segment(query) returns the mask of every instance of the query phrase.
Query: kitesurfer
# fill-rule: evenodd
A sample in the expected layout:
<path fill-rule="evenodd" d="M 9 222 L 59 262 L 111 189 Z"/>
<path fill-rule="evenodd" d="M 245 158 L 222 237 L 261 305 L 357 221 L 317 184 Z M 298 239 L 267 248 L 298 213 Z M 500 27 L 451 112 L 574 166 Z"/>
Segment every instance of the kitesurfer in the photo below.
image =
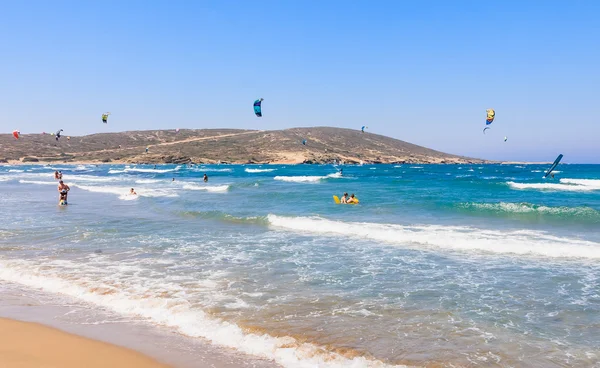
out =
<path fill-rule="evenodd" d="M 70 191 L 70 187 L 67 185 L 61 180 L 59 180 L 58 191 L 60 196 L 59 199 L 62 203 L 63 200 L 66 204 L 67 200 L 68 192 Z"/>
<path fill-rule="evenodd" d="M 208 177 L 206 173 L 205 173 L 203 177 L 203 181 L 206 182 L 208 182 Z"/>

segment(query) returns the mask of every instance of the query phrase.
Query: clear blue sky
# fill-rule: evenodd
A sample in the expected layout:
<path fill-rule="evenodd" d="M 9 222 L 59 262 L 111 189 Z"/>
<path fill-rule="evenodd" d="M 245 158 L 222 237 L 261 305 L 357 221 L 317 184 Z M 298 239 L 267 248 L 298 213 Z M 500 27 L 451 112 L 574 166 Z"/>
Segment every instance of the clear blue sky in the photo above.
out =
<path fill-rule="evenodd" d="M 358 129 L 367 124 L 371 131 L 451 153 L 491 159 L 552 161 L 559 152 L 565 154 L 565 162 L 600 162 L 600 1 L 407 1 L 317 1 L 249 1 L 1 1 L 0 98 L 3 116 L 2 131 L 48 132 L 63 128 L 66 136 L 123 130 L 226 127 L 235 128 L 275 129 L 302 126 L 334 126 Z M 483 135 L 486 108 L 496 108 L 496 119 L 490 131 Z M 259 97 L 265 98 L 262 119 L 253 116 L 252 101 Z M 108 126 L 101 123 L 100 115 L 105 111 L 112 111 Z"/>

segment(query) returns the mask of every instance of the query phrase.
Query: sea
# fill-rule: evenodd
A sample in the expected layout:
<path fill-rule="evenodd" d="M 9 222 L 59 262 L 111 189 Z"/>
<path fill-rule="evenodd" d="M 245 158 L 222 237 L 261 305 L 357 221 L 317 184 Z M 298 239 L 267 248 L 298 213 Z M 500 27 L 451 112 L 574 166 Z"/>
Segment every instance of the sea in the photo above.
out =
<path fill-rule="evenodd" d="M 76 303 L 185 336 L 290 367 L 600 367 L 600 165 L 560 164 L 553 178 L 543 178 L 547 165 L 320 165 L 51 165 L 4 165 L 0 167 L 0 283 L 17 290 L 43 292 L 64 303 Z M 67 206 L 58 206 L 56 169 L 71 188 Z M 332 195 L 356 194 L 359 205 L 335 205 Z M 132 187 L 138 196 L 127 195 Z"/>

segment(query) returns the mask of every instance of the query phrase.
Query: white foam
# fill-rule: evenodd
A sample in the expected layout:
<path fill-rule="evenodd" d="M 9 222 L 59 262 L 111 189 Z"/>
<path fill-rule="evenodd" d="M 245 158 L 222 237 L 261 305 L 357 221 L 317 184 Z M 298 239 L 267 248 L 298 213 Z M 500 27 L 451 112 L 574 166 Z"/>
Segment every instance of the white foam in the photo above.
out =
<path fill-rule="evenodd" d="M 277 169 L 258 169 L 246 168 L 245 171 L 249 173 L 257 173 L 268 172 L 272 172 L 276 170 Z"/>
<path fill-rule="evenodd" d="M 599 212 L 589 207 L 552 207 L 540 205 L 535 205 L 528 203 L 520 203 L 500 202 L 498 203 L 470 203 L 462 204 L 461 207 L 466 208 L 471 208 L 499 212 L 524 214 L 523 213 L 551 214 L 554 215 L 569 215 L 596 216 L 600 214 Z"/>
<path fill-rule="evenodd" d="M 19 180 L 19 183 L 27 184 L 46 185 L 57 185 L 55 182 L 45 181 L 24 180 Z"/>
<path fill-rule="evenodd" d="M 600 259 L 600 243 L 575 239 L 557 237 L 545 232 L 524 230 L 512 231 L 504 231 L 481 229 L 472 227 L 432 225 L 408 225 L 345 222 L 328 220 L 318 217 L 284 217 L 268 214 L 268 220 L 271 225 L 279 228 L 297 231 L 329 235 L 365 238 L 415 249 L 434 248 L 467 252 L 477 251 L 504 254 L 513 254 L 555 258 L 579 258 Z"/>
<path fill-rule="evenodd" d="M 217 192 L 226 192 L 228 191 L 230 186 L 228 185 L 212 186 L 202 185 L 191 183 L 187 183 L 183 185 L 183 189 L 190 190 L 200 191 Z"/>
<path fill-rule="evenodd" d="M 326 177 L 320 176 L 276 176 L 275 175 L 274 180 L 289 182 L 317 182 L 325 178 Z"/>
<path fill-rule="evenodd" d="M 105 193 L 118 195 L 120 199 L 125 199 L 125 197 L 130 191 L 130 187 L 108 186 L 91 186 L 75 184 L 73 186 L 86 191 L 98 193 Z M 143 188 L 139 188 L 135 190 L 139 196 L 146 197 L 178 197 L 178 195 L 175 191 L 168 189 L 157 189 Z"/>
<path fill-rule="evenodd" d="M 136 180 L 135 183 L 140 184 L 151 184 L 155 183 L 164 182 L 164 180 L 154 179 L 138 179 L 140 180 Z"/>
<path fill-rule="evenodd" d="M 73 176 L 69 176 L 69 179 L 73 181 L 97 182 L 115 182 L 113 181 L 118 180 L 121 178 L 109 177 L 101 177 L 90 175 L 77 175 Z"/>
<path fill-rule="evenodd" d="M 408 168 L 415 169 L 420 169 L 424 167 L 421 166 L 412 166 Z M 462 169 L 460 166 L 459 169 Z"/>
<path fill-rule="evenodd" d="M 506 183 L 511 187 L 515 189 L 531 189 L 544 190 L 567 191 L 579 191 L 584 192 L 589 191 L 600 190 L 600 180 L 569 179 L 561 179 L 560 183 L 518 183 L 510 181 Z"/>
<path fill-rule="evenodd" d="M 231 172 L 234 170 L 230 168 L 221 169 L 213 168 L 211 168 L 202 167 L 198 169 L 194 169 L 194 171 L 207 172 Z"/>
<path fill-rule="evenodd" d="M 140 196 L 138 195 L 128 194 L 124 194 L 126 195 L 121 195 L 120 194 L 119 199 L 127 201 L 136 200 L 140 198 Z"/>
<path fill-rule="evenodd" d="M 16 173 L 21 173 L 25 171 L 23 170 L 15 169 L 11 169 L 7 171 L 9 172 Z"/>
<path fill-rule="evenodd" d="M 566 178 L 564 179 L 560 179 L 560 182 L 566 184 L 570 184 L 579 185 L 587 187 L 596 189 L 600 189 L 600 180 L 596 179 L 570 179 Z"/>
<path fill-rule="evenodd" d="M 334 178 L 341 178 L 342 174 L 338 172 L 334 173 L 324 176 L 274 176 L 274 180 L 289 182 L 318 182 L 325 179 Z"/>
<path fill-rule="evenodd" d="M 120 170 L 112 169 L 107 172 L 110 174 L 126 173 L 130 172 L 149 173 L 163 173 L 172 172 L 180 170 L 179 166 L 173 169 L 155 169 L 135 168 L 136 167 L 132 168 L 127 167 L 122 170 Z"/>
<path fill-rule="evenodd" d="M 285 367 L 296 368 L 322 367 L 327 368 L 349 367 L 353 368 L 364 367 L 382 368 L 391 366 L 380 361 L 370 360 L 363 357 L 348 358 L 319 346 L 309 343 L 303 343 L 289 336 L 275 337 L 265 334 L 246 333 L 237 325 L 210 317 L 203 310 L 196 308 L 186 300 L 159 296 L 150 298 L 144 296 L 149 292 L 146 285 L 129 285 L 118 288 L 112 283 L 104 283 L 102 278 L 94 280 L 87 276 L 80 265 L 71 265 L 69 261 L 61 261 L 62 267 L 50 263 L 41 268 L 33 262 L 24 260 L 0 260 L 0 279 L 6 281 L 49 292 L 66 295 L 112 310 L 125 316 L 140 316 L 160 325 L 176 329 L 179 333 L 193 337 L 202 337 L 218 345 L 236 349 L 245 353 L 271 360 Z M 83 274 L 76 278 L 64 276 L 63 268 L 75 269 Z"/>

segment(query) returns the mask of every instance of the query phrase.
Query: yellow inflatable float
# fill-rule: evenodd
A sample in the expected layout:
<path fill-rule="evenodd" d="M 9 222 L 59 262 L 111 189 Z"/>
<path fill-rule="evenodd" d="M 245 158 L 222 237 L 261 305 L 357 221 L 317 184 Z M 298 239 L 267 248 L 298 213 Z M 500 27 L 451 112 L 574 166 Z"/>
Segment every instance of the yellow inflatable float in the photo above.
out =
<path fill-rule="evenodd" d="M 353 197 L 355 198 L 349 198 L 347 203 L 345 204 L 351 204 L 356 205 L 354 204 L 359 204 L 359 201 L 357 197 Z M 342 204 L 338 196 L 334 195 L 333 196 L 334 202 L 337 204 Z"/>

